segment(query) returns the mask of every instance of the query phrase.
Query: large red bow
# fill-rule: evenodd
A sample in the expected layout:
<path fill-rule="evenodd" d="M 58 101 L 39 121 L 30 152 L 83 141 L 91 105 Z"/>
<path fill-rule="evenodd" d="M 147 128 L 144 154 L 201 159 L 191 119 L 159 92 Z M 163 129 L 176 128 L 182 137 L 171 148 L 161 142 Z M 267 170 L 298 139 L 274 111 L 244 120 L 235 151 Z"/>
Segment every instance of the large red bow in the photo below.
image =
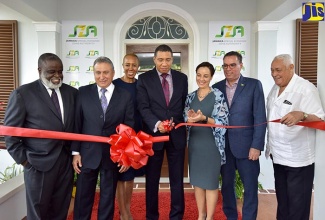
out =
<path fill-rule="evenodd" d="M 148 156 L 151 156 L 155 153 L 152 149 L 152 145 L 154 142 L 169 141 L 169 136 L 153 137 L 141 131 L 137 133 L 131 128 L 121 123 L 116 129 L 117 134 L 111 135 L 109 142 L 111 145 L 110 152 L 111 158 L 113 162 L 117 162 L 122 165 L 128 166 L 132 166 L 133 168 L 138 169 L 147 164 Z"/>

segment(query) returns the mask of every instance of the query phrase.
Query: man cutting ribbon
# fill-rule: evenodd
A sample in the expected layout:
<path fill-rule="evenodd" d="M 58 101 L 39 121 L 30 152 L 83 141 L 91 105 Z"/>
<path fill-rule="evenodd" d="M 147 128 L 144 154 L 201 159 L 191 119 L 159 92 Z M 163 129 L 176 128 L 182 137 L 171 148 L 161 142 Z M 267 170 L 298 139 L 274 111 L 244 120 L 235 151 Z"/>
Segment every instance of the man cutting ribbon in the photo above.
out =
<path fill-rule="evenodd" d="M 325 114 L 323 110 L 317 89 L 313 84 L 294 73 L 294 65 L 291 56 L 287 54 L 282 54 L 275 57 L 271 65 L 271 74 L 275 83 L 268 96 L 267 101 L 267 113 L 269 120 L 280 118 L 280 123 L 268 123 L 268 130 L 266 152 L 266 156 L 271 156 L 273 162 L 275 182 L 275 188 L 278 202 L 277 215 L 277 220 L 292 219 L 309 219 L 311 198 L 314 177 L 315 161 L 315 149 L 316 131 L 310 128 L 301 126 L 295 126 L 302 121 L 306 124 L 319 122 L 324 120 Z"/>

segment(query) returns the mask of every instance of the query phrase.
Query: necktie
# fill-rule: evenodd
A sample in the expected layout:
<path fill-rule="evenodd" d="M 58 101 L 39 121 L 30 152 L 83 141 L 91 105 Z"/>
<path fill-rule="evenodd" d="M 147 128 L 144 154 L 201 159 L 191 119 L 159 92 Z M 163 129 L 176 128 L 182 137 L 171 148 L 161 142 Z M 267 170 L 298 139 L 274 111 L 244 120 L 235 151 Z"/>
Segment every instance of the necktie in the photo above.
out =
<path fill-rule="evenodd" d="M 62 118 L 59 102 L 58 97 L 56 91 L 54 89 L 50 89 L 52 90 L 51 98 L 57 110 L 57 111 L 59 114 L 61 118 L 62 120 Z"/>
<path fill-rule="evenodd" d="M 105 95 L 105 93 L 107 90 L 108 89 L 103 89 L 103 88 L 99 91 L 101 91 L 101 98 L 100 96 L 101 105 L 105 116 L 105 114 L 108 104 L 107 99 Z"/>
<path fill-rule="evenodd" d="M 167 75 L 168 74 L 165 73 L 161 74 L 161 75 L 163 79 L 162 80 L 162 86 L 166 102 L 167 106 L 169 105 L 169 96 L 170 98 L 169 84 L 167 80 L 166 79 Z"/>

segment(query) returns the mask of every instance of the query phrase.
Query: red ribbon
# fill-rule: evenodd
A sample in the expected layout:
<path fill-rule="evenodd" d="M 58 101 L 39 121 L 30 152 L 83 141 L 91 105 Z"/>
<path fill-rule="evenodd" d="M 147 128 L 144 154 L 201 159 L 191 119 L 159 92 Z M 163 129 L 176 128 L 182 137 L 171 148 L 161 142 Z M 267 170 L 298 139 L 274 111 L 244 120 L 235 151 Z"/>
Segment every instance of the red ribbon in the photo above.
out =
<path fill-rule="evenodd" d="M 9 136 L 29 137 L 34 138 L 38 138 L 59 139 L 63 140 L 80 141 L 84 141 L 95 142 L 108 143 L 109 137 L 95 136 L 91 135 L 79 134 L 72 133 L 62 132 L 43 130 L 16 127 L 4 126 L 0 126 L 0 135 Z"/>
<path fill-rule="evenodd" d="M 208 127 L 215 127 L 232 129 L 237 128 L 244 128 L 258 126 L 271 122 L 280 123 L 280 119 L 277 119 L 255 125 L 247 126 L 228 126 L 212 124 L 208 124 L 192 123 L 181 123 L 175 126 L 175 130 L 176 129 L 182 126 L 189 126 Z M 295 125 L 307 127 L 320 130 L 325 130 L 325 122 L 323 121 L 315 121 L 311 122 L 299 122 Z"/>
<path fill-rule="evenodd" d="M 42 138 L 55 139 L 77 141 L 98 142 L 111 144 L 111 159 L 115 162 L 128 166 L 130 165 L 136 169 L 137 169 L 145 165 L 148 159 L 148 155 L 153 155 L 152 144 L 156 142 L 161 142 L 169 140 L 169 136 L 165 136 L 153 137 L 141 131 L 137 134 L 129 127 L 125 125 L 121 124 L 117 127 L 118 134 L 111 135 L 110 137 L 106 137 L 90 135 L 71 133 L 25 128 L 5 126 L 0 126 L 0 135 L 9 136 L 14 136 L 36 138 Z"/>
<path fill-rule="evenodd" d="M 80 134 L 53 131 L 24 128 L 5 126 L 0 126 L 0 135 L 39 138 L 59 139 L 63 140 L 97 142 L 111 144 L 111 159 L 115 162 L 117 162 L 122 165 L 131 166 L 137 169 L 143 166 L 147 163 L 148 157 L 153 155 L 152 144 L 156 142 L 169 141 L 169 136 L 162 136 L 154 137 L 141 131 L 136 134 L 135 131 L 126 125 L 120 124 L 117 128 L 117 133 L 108 137 Z M 256 125 L 248 126 L 228 126 L 207 124 L 191 123 L 181 123 L 174 127 L 176 128 L 187 125 L 190 126 L 211 127 L 230 128 L 228 129 L 243 128 L 262 125 L 271 122 L 280 123 L 280 119 L 277 119 Z M 325 130 L 325 121 L 315 121 L 313 122 L 300 122 L 295 125 L 307 127 L 320 130 Z"/>
<path fill-rule="evenodd" d="M 325 131 L 325 122 L 323 121 L 313 121 L 309 122 L 299 122 L 295 125 L 311 128 Z M 277 120 L 273 120 L 270 122 L 275 122 L 280 123 L 280 119 L 275 119 Z"/>

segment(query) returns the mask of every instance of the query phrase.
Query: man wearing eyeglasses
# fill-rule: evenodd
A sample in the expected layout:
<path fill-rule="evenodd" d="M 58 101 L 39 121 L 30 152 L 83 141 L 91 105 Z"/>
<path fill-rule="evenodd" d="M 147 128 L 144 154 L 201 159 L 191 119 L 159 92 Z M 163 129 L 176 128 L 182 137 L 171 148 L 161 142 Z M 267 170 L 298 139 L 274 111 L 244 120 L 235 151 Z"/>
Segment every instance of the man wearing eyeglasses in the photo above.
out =
<path fill-rule="evenodd" d="M 318 121 L 323 121 L 325 116 L 317 88 L 310 82 L 295 74 L 295 68 L 292 57 L 288 54 L 280 54 L 275 57 L 271 64 L 271 74 L 275 83 L 270 92 L 267 98 L 267 109 L 268 119 L 272 120 L 280 118 L 280 123 L 269 123 L 266 148 L 266 157 L 270 156 L 273 164 L 276 195 L 278 205 L 276 214 L 277 220 L 296 219 L 306 220 L 310 219 L 310 210 L 314 177 L 315 159 L 316 129 L 300 126 L 294 126 L 301 121 L 309 122 Z"/>
<path fill-rule="evenodd" d="M 237 220 L 238 216 L 234 186 L 235 174 L 237 169 L 244 186 L 244 201 L 242 213 L 244 220 L 255 220 L 257 216 L 258 202 L 258 178 L 260 171 L 259 157 L 264 148 L 264 143 L 266 128 L 266 121 L 265 102 L 263 90 L 261 82 L 256 79 L 245 77 L 240 73 L 243 66 L 241 53 L 230 51 L 224 57 L 222 66 L 224 71 L 225 79 L 213 85 L 213 88 L 217 88 L 225 94 L 226 100 L 229 110 L 229 125 L 248 126 L 244 128 L 234 129 L 228 129 L 226 135 L 226 144 L 225 148 L 226 154 L 226 164 L 221 167 L 223 204 L 223 210 L 228 220 Z"/>

